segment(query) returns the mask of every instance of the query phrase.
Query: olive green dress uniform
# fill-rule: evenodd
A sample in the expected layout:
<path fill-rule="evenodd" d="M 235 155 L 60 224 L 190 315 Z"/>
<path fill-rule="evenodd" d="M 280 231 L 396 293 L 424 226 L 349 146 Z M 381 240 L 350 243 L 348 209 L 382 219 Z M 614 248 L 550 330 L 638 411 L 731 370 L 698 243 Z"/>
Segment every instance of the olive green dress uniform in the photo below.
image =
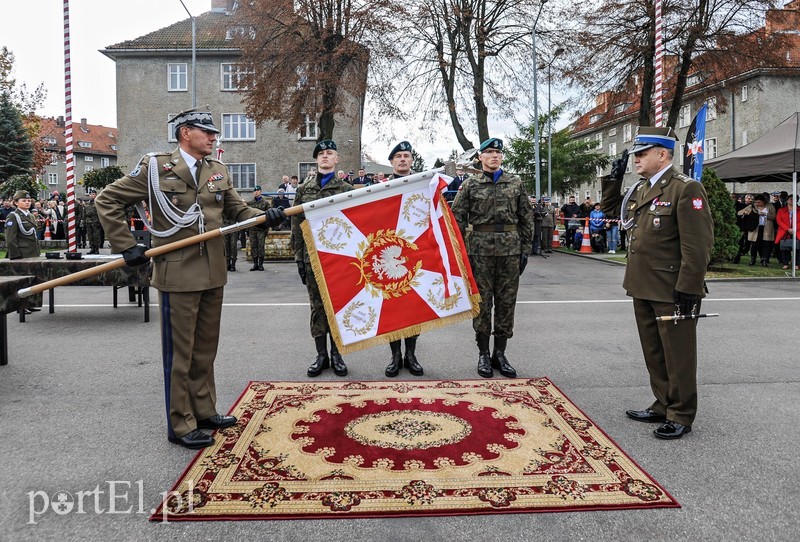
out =
<path fill-rule="evenodd" d="M 26 213 L 19 209 L 15 209 L 7 215 L 5 222 L 5 232 L 7 251 L 7 257 L 10 259 L 31 258 L 40 256 L 40 249 L 36 233 L 38 223 L 34 214 L 30 212 Z"/>
<path fill-rule="evenodd" d="M 529 254 L 532 246 L 534 216 L 529 198 L 519 177 L 503 172 L 496 182 L 484 175 L 470 175 L 463 183 L 453 203 L 452 210 L 466 243 L 467 251 L 473 266 L 473 272 L 481 295 L 480 314 L 472 321 L 476 334 L 488 336 L 494 334 L 496 338 L 509 338 L 513 337 L 514 315 L 520 276 L 520 254 Z M 494 304 L 494 319 L 492 323 L 492 308 Z M 472 225 L 472 231 L 467 231 L 468 225 Z"/>
<path fill-rule="evenodd" d="M 263 262 L 265 255 L 265 247 L 267 228 L 251 228 L 248 232 L 251 255 L 253 262 L 253 270 L 263 270 Z M 254 199 L 248 202 L 248 206 L 252 208 L 257 209 L 264 213 L 270 208 L 270 201 L 265 197 L 261 195 L 258 199 Z"/>
<path fill-rule="evenodd" d="M 291 220 L 291 243 L 295 261 L 301 261 L 305 263 L 306 275 L 306 285 L 311 306 L 310 329 L 313 338 L 323 337 L 329 332 L 329 328 L 320 291 L 311 266 L 307 248 L 303 237 L 301 225 L 305 218 L 303 213 L 292 215 Z M 321 188 L 320 181 L 323 176 L 319 171 L 315 177 L 307 180 L 297 188 L 293 205 L 295 206 L 349 191 L 353 190 L 353 186 L 335 175 Z"/>
<path fill-rule="evenodd" d="M 160 291 L 160 304 L 162 340 L 169 439 L 179 438 L 197 429 L 197 421 L 216 415 L 216 392 L 213 367 L 218 344 L 223 292 L 227 277 L 222 237 L 215 237 L 204 242 L 154 257 L 152 285 Z M 264 213 L 248 206 L 233 187 L 227 167 L 219 161 L 207 158 L 197 162 L 197 183 L 178 148 L 171 153 L 154 153 L 161 191 L 180 210 L 185 211 L 196 203 L 201 207 L 206 231 L 221 228 L 224 216 L 233 221 L 241 221 Z M 135 241 L 125 221 L 125 205 L 148 201 L 148 174 L 151 155 L 146 155 L 133 172 L 119 179 L 102 190 L 96 199 L 99 217 L 114 252 L 121 252 L 135 245 Z M 199 234 L 198 223 L 165 237 L 152 236 L 152 246 L 156 247 Z M 158 205 L 149 205 L 153 227 L 152 231 L 163 231 L 173 227 Z"/>
<path fill-rule="evenodd" d="M 702 184 L 686 176 L 672 165 L 651 188 L 649 180 L 641 180 L 633 190 L 625 208 L 627 219 L 633 221 L 628 231 L 628 251 L 623 286 L 633 301 L 637 327 L 655 401 L 650 408 L 654 412 L 682 425 L 691 426 L 697 412 L 697 394 L 696 373 L 697 359 L 696 320 L 673 322 L 656 322 L 655 317 L 672 315 L 676 311 L 672 292 L 677 291 L 701 297 L 705 295 L 704 280 L 714 240 L 714 227 L 706 193 Z M 603 180 L 601 201 L 604 211 L 612 214 L 622 201 L 621 180 Z"/>

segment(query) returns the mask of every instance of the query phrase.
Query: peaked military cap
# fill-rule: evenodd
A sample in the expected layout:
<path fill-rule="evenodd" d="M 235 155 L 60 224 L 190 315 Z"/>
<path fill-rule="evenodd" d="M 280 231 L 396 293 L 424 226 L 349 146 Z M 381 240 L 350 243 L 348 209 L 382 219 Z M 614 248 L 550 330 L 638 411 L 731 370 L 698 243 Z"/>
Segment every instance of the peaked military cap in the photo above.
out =
<path fill-rule="evenodd" d="M 13 197 L 13 201 L 16 201 L 20 199 L 31 199 L 30 193 L 28 191 L 24 190 L 20 190 L 16 191 Z"/>
<path fill-rule="evenodd" d="M 87 192 L 89 195 L 94 194 L 96 195 L 97 193 L 96 189 L 90 188 Z"/>
<path fill-rule="evenodd" d="M 390 151 L 388 159 L 391 161 L 394 155 L 398 152 L 404 151 L 411 152 L 413 151 L 412 145 L 407 141 L 401 141 Z"/>
<path fill-rule="evenodd" d="M 483 142 L 480 146 L 479 151 L 482 152 L 487 149 L 494 149 L 502 151 L 503 149 L 503 141 L 498 138 L 490 138 Z"/>
<path fill-rule="evenodd" d="M 197 127 L 209 132 L 216 133 L 221 133 L 216 127 L 213 122 L 213 118 L 210 111 L 198 108 L 194 108 L 180 113 L 173 117 L 169 122 L 174 124 L 175 133 L 177 138 L 178 129 L 182 126 L 187 125 Z"/>
<path fill-rule="evenodd" d="M 338 150 L 335 142 L 331 140 L 323 140 L 318 142 L 314 148 L 313 153 L 313 158 L 316 158 L 319 153 L 324 150 Z"/>
<path fill-rule="evenodd" d="M 671 127 L 659 127 L 639 126 L 631 153 L 635 153 L 643 151 L 653 147 L 662 147 L 674 151 L 676 141 L 677 137 Z"/>

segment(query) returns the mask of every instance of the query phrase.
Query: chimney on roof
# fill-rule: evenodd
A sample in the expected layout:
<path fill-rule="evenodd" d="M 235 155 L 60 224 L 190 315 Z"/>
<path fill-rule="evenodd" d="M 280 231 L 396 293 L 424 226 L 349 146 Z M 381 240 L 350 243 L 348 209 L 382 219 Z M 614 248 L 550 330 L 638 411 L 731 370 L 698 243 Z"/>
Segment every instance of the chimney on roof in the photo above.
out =
<path fill-rule="evenodd" d="M 56 126 L 60 127 L 64 127 L 65 125 L 65 121 L 63 116 L 58 116 L 56 120 Z"/>
<path fill-rule="evenodd" d="M 608 105 L 612 96 L 612 91 L 605 91 L 596 96 L 596 107 L 604 106 Z"/>
<path fill-rule="evenodd" d="M 80 127 L 81 131 L 86 132 L 90 131 L 88 130 L 87 119 L 85 118 L 81 118 L 80 121 Z"/>
<path fill-rule="evenodd" d="M 216 12 L 231 13 L 237 0 L 211 0 L 211 11 Z"/>

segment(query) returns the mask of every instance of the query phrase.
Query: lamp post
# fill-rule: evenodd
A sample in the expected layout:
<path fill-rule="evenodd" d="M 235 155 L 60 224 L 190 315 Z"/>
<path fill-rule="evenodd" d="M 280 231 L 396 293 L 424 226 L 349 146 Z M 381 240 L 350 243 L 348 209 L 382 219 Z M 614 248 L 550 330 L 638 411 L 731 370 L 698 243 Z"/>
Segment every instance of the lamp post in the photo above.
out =
<path fill-rule="evenodd" d="M 553 56 L 547 66 L 548 88 L 548 191 L 547 193 L 548 197 L 552 197 L 552 142 L 551 93 L 551 66 L 557 57 L 564 53 L 564 49 L 559 47 L 554 51 Z"/>
<path fill-rule="evenodd" d="M 182 0 L 180 0 L 181 3 L 191 20 L 192 30 L 192 108 L 196 108 L 196 21 L 194 17 L 190 12 Z"/>
<path fill-rule="evenodd" d="M 535 150 L 535 193 L 538 200 L 541 196 L 540 147 L 540 139 L 538 117 L 537 73 L 536 35 L 536 27 L 544 5 L 548 0 L 541 0 L 540 6 L 533 24 L 531 32 L 532 41 L 533 77 L 534 124 Z"/>

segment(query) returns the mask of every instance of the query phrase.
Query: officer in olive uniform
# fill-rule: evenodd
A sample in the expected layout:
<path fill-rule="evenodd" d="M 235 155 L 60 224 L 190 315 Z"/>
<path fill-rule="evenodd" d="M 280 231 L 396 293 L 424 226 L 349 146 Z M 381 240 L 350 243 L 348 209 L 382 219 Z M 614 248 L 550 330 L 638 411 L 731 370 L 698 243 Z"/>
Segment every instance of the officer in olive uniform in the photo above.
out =
<path fill-rule="evenodd" d="M 127 264 L 132 266 L 144 264 L 149 260 L 142 245 L 137 245 L 125 219 L 126 206 L 146 200 L 152 221 L 148 226 L 154 248 L 223 226 L 223 217 L 239 221 L 265 214 L 247 206 L 233 187 L 227 167 L 219 161 L 207 158 L 212 152 L 219 130 L 214 126 L 211 113 L 194 109 L 179 114 L 171 120 L 179 146 L 171 153 L 151 153 L 143 157 L 136 169 L 103 189 L 96 200 L 99 217 L 114 251 L 121 252 Z M 215 238 L 158 256 L 154 260 L 152 285 L 159 290 L 163 363 L 169 441 L 188 448 L 202 448 L 213 444 L 215 439 L 200 430 L 224 428 L 236 424 L 236 417 L 217 414 L 214 363 L 217 351 L 224 286 L 227 280 L 224 264 L 223 238 Z M 267 224 L 279 224 L 286 216 L 281 212 L 270 210 L 267 215 Z"/>
<path fill-rule="evenodd" d="M 265 245 L 267 229 L 261 228 L 251 228 L 248 233 L 249 237 L 253 266 L 249 271 L 264 271 L 263 262 L 265 255 Z M 251 207 L 264 212 L 271 206 L 267 198 L 263 197 L 260 185 L 255 185 L 253 193 L 253 199 L 247 204 Z"/>
<path fill-rule="evenodd" d="M 501 168 L 503 157 L 503 140 L 491 138 L 481 143 L 479 157 L 484 174 L 467 177 L 453 203 L 452 210 L 466 243 L 468 254 L 481 297 L 480 314 L 472 320 L 479 352 L 478 375 L 487 378 L 493 377 L 493 368 L 497 368 L 502 375 L 511 378 L 516 377 L 516 372 L 504 354 L 508 339 L 513 336 L 514 313 L 520 276 L 525 268 L 532 245 L 534 222 L 533 211 L 522 181 L 516 176 L 506 174 Z M 494 350 L 489 356 L 489 337 L 494 333 Z M 493 303 L 495 307 L 494 321 L 492 322 Z M 467 232 L 468 225 L 472 225 L 471 231 Z"/>
<path fill-rule="evenodd" d="M 36 258 L 40 256 L 40 249 L 37 236 L 37 229 L 38 221 L 35 215 L 30 211 L 33 200 L 28 191 L 18 190 L 12 198 L 15 207 L 6 217 L 4 221 L 7 252 L 7 257 L 11 260 L 25 258 Z M 41 310 L 42 294 L 37 294 L 30 299 L 25 309 L 26 314 Z"/>
<path fill-rule="evenodd" d="M 405 354 L 402 353 L 400 340 L 390 342 L 391 360 L 385 371 L 386 377 L 396 377 L 402 367 L 406 367 L 413 376 L 420 376 L 424 374 L 424 370 L 414 354 L 419 334 L 414 336 L 405 338 Z M 407 176 L 413 173 L 411 169 L 414 160 L 412 145 L 407 141 L 401 141 L 391 151 L 389 155 L 389 161 L 393 168 L 393 173 L 386 180 Z"/>
<path fill-rule="evenodd" d="M 309 258 L 302 232 L 301 225 L 305 218 L 304 214 L 296 214 L 291 216 L 291 244 L 301 281 L 306 285 L 310 301 L 311 309 L 310 327 L 312 336 L 315 342 L 317 357 L 307 371 L 308 377 L 316 377 L 332 364 L 335 375 L 346 376 L 347 368 L 332 337 L 330 339 L 330 359 L 328 355 L 327 344 L 330 332 L 321 295 Z M 315 177 L 308 178 L 296 190 L 294 206 L 352 190 L 353 186 L 336 176 L 335 168 L 339 161 L 337 147 L 334 141 L 324 140 L 317 143 L 313 151 L 313 156 L 317 164 L 317 172 Z"/>
<path fill-rule="evenodd" d="M 87 237 L 90 250 L 87 254 L 99 254 L 99 249 L 102 244 L 102 227 L 99 219 L 95 200 L 98 193 L 93 189 L 89 189 L 89 195 L 90 199 L 85 208 L 85 212 L 84 221 L 86 228 Z"/>
<path fill-rule="evenodd" d="M 645 411 L 627 410 L 626 415 L 635 420 L 662 424 L 654 431 L 655 436 L 664 439 L 676 439 L 691 431 L 697 408 L 696 367 L 697 363 L 696 318 L 673 322 L 657 322 L 656 317 L 677 314 L 690 316 L 699 312 L 701 299 L 705 294 L 704 280 L 714 240 L 714 228 L 706 194 L 702 184 L 684 175 L 672 164 L 676 138 L 671 128 L 640 127 L 632 149 L 637 174 L 643 177 L 622 196 L 621 187 L 627 160 L 627 151 L 613 163 L 611 174 L 602 179 L 602 211 L 611 213 L 621 203 L 621 225 L 629 234 L 627 262 L 623 286 L 633 299 L 635 319 L 655 401 Z"/>

